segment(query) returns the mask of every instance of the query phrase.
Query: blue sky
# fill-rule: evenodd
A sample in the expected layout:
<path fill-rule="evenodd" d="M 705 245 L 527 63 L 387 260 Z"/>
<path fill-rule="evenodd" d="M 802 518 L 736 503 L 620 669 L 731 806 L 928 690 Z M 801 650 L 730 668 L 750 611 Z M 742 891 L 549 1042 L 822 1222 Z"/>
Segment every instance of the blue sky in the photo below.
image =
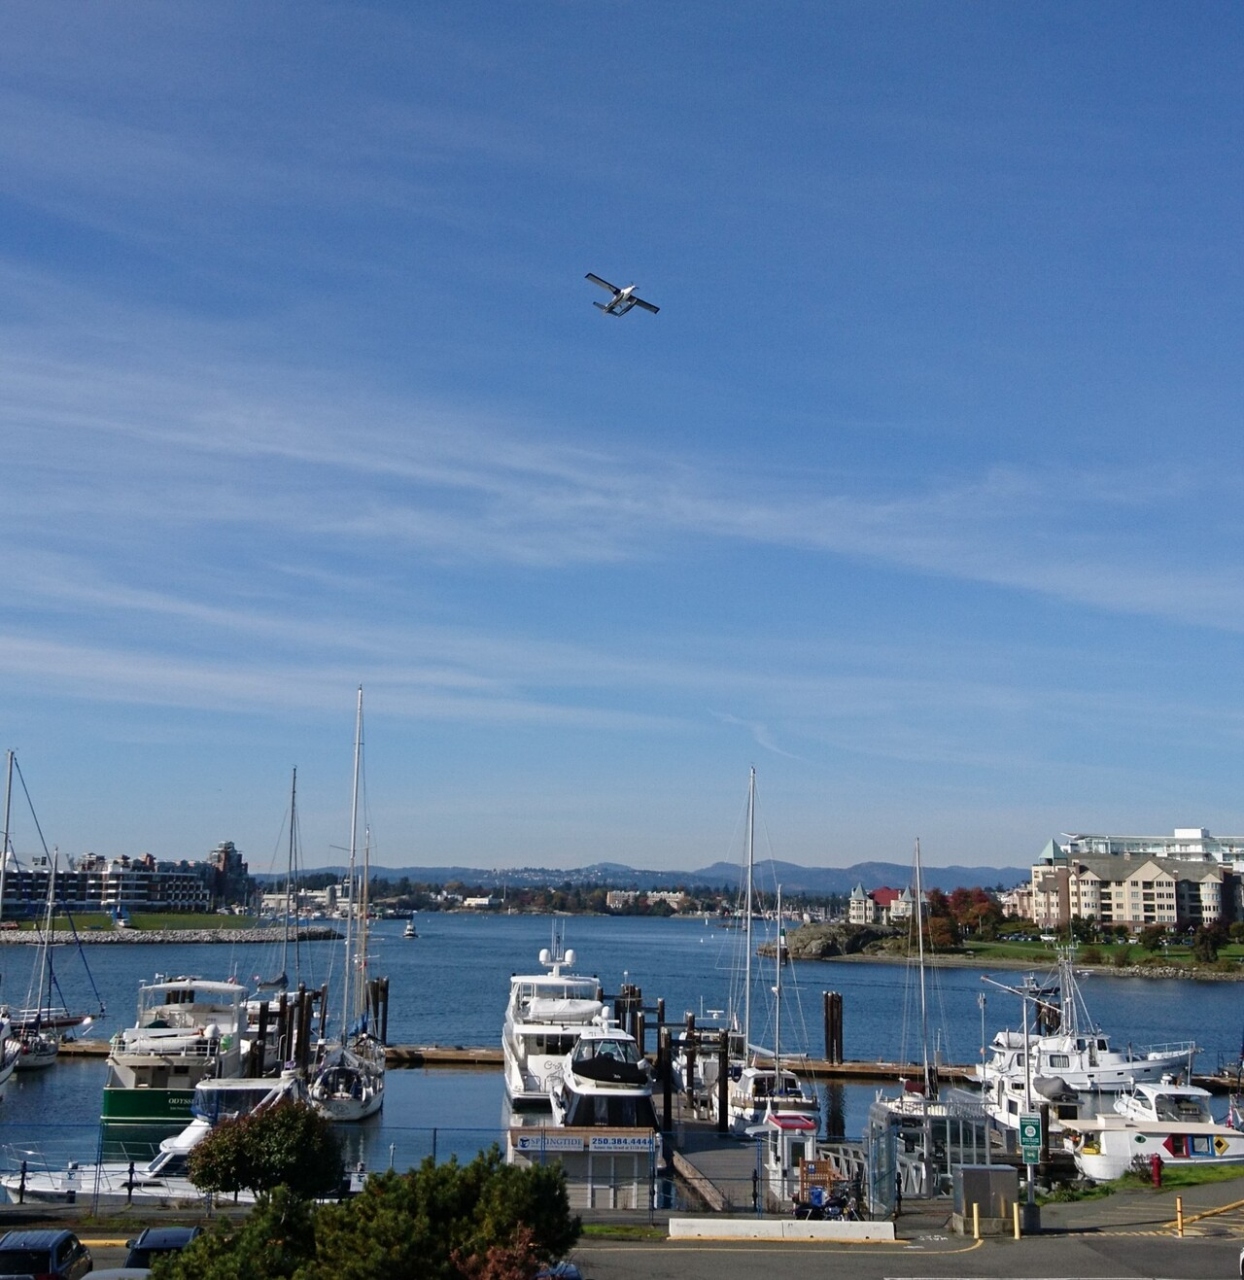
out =
<path fill-rule="evenodd" d="M 65 851 L 197 856 L 233 838 L 258 870 L 272 862 L 295 763 L 307 862 L 336 862 L 347 835 L 354 689 L 366 687 L 368 811 L 383 864 L 696 866 L 732 854 L 750 764 L 757 766 L 767 853 L 807 865 L 907 859 L 918 835 L 929 863 L 1026 864 L 1058 830 L 1244 830 L 1241 269 L 1244 10 L 1235 4 L 602 3 L 7 6 L 0 19 L 0 393 L 6 552 L 0 627 L 0 745 L 15 747 L 47 838 Z M 585 271 L 639 287 L 662 311 L 603 318 Z M 19 854 L 37 841 L 22 809 L 13 818 Z"/>

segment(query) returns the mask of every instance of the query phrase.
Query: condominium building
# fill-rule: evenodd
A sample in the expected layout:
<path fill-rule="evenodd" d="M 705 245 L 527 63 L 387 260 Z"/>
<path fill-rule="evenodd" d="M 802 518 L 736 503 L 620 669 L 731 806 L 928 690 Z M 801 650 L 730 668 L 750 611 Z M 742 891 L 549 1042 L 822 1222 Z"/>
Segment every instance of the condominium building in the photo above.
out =
<path fill-rule="evenodd" d="M 246 896 L 248 884 L 247 867 L 232 842 L 224 842 L 213 850 L 207 861 L 161 861 L 151 855 L 108 857 L 90 853 L 61 860 L 55 875 L 55 901 L 70 912 L 103 912 L 114 915 L 131 911 L 202 912 Z M 6 862 L 0 913 L 6 921 L 38 915 L 46 902 L 51 871 L 49 858 L 41 854 L 21 863 L 10 853 Z"/>
<path fill-rule="evenodd" d="M 1164 858 L 1129 852 L 1070 856 L 1061 853 L 1051 856 L 1051 846 L 1047 846 L 1047 856 L 1032 869 L 1032 919 L 1041 927 L 1060 927 L 1074 918 L 1093 918 L 1103 925 L 1124 925 L 1134 929 L 1153 924 L 1186 928 L 1237 918 L 1241 912 L 1240 877 L 1227 865 L 1188 858 Z"/>
<path fill-rule="evenodd" d="M 1064 833 L 1055 845 L 1068 857 L 1083 857 L 1091 855 L 1116 856 L 1127 854 L 1196 861 L 1210 861 L 1223 864 L 1238 863 L 1244 865 L 1244 836 L 1213 836 L 1206 827 L 1176 828 L 1171 836 L 1103 835 L 1094 834 Z"/>

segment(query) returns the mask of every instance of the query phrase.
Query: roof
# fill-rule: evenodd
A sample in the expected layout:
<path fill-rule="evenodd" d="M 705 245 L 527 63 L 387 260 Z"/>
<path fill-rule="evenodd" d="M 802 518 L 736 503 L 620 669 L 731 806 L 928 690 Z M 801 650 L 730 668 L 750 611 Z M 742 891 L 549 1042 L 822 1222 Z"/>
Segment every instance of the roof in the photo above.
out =
<path fill-rule="evenodd" d="M 883 907 L 891 905 L 892 903 L 902 897 L 901 891 L 888 887 L 882 887 L 873 891 L 871 895 L 874 901 Z"/>
<path fill-rule="evenodd" d="M 7 1232 L 0 1240 L 0 1250 L 19 1249 L 47 1249 L 73 1233 L 64 1229 L 36 1229 L 34 1230 L 16 1230 Z"/>
<path fill-rule="evenodd" d="M 202 1232 L 202 1228 L 190 1226 L 145 1228 L 134 1241 L 132 1247 L 151 1249 L 176 1248 L 183 1247 Z"/>
<path fill-rule="evenodd" d="M 802 1113 L 792 1113 L 778 1112 L 769 1114 L 766 1118 L 767 1124 L 784 1131 L 796 1131 L 815 1132 L 818 1127 L 818 1121 L 812 1117 Z"/>

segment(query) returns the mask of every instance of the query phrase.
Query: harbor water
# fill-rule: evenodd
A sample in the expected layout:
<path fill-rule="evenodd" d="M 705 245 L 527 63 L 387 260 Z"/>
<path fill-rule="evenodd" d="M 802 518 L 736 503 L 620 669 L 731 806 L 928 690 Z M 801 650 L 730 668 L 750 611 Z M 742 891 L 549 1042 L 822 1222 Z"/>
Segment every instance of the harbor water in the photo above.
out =
<path fill-rule="evenodd" d="M 402 938 L 403 921 L 383 921 L 373 928 L 370 970 L 391 977 L 390 1043 L 461 1046 L 498 1046 L 511 973 L 538 970 L 537 953 L 551 941 L 549 917 L 458 913 L 418 915 L 418 939 Z M 739 949 L 739 932 L 699 918 L 565 917 L 556 922 L 577 955 L 576 971 L 598 975 L 607 994 L 628 982 L 642 987 L 646 1005 L 664 997 L 667 1018 L 681 1020 L 689 1010 L 702 1022 L 727 1006 Z M 384 1110 L 366 1123 L 342 1127 L 350 1163 L 405 1168 L 430 1154 L 469 1156 L 501 1138 L 503 1084 L 500 1071 L 389 1070 Z M 783 972 L 782 1049 L 822 1056 L 821 992 L 832 989 L 843 995 L 845 1055 L 848 1059 L 887 1062 L 918 1059 L 915 977 L 902 964 L 797 962 Z M 1131 978 L 1095 972 L 1083 979 L 1083 993 L 1095 1021 L 1123 1048 L 1194 1038 L 1201 1049 L 1197 1069 L 1206 1071 L 1237 1063 L 1244 1020 L 1244 984 Z M 3 1164 L 96 1159 L 105 1064 L 101 1058 L 64 1060 L 46 1071 L 13 1075 L 0 1107 Z M 230 977 L 251 985 L 279 969 L 278 947 L 223 943 L 203 945 L 139 944 L 83 948 L 108 1014 L 88 1034 L 105 1039 L 134 1020 L 138 985 L 156 976 Z M 983 982 L 980 969 L 946 968 L 930 971 L 930 1031 L 943 1061 L 964 1065 L 979 1061 L 982 1040 L 1004 1026 L 1020 1026 L 1020 1000 Z M 850 1138 L 861 1135 L 874 1086 L 824 1085 L 822 1120 Z M 308 986 L 340 988 L 343 948 L 338 942 L 301 944 L 301 976 Z M 76 949 L 65 944 L 54 951 L 57 976 L 71 1009 L 91 1009 L 96 1001 Z M 36 948 L 7 945 L 0 949 L 5 1001 L 24 1005 Z M 773 962 L 757 959 L 753 1001 L 753 1040 L 768 1043 Z M 1003 983 L 1023 977 L 1014 971 L 989 972 Z"/>

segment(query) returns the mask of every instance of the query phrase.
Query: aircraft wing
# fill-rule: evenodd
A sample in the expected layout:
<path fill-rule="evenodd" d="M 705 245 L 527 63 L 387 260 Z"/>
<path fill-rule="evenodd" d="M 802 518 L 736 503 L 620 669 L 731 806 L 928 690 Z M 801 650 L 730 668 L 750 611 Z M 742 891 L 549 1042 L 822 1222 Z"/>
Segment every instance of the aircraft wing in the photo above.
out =
<path fill-rule="evenodd" d="M 637 297 L 633 297 L 632 301 L 634 305 L 642 308 L 654 314 L 659 312 L 659 307 Z"/>
<path fill-rule="evenodd" d="M 612 293 L 617 294 L 619 291 L 611 284 L 597 275 L 590 272 L 586 274 L 585 278 Z"/>

